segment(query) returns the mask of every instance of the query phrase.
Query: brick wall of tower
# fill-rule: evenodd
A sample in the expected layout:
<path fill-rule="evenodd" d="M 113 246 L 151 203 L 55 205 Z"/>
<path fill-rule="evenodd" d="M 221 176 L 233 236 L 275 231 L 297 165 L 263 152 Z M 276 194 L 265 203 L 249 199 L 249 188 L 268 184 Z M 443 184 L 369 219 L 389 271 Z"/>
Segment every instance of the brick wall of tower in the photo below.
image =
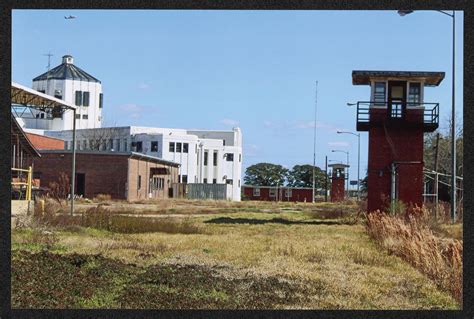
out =
<path fill-rule="evenodd" d="M 345 187 L 345 178 L 343 177 L 337 177 L 333 176 L 332 178 L 331 189 L 331 202 L 343 201 L 344 199 L 345 191 L 344 193 Z"/>
<path fill-rule="evenodd" d="M 380 109 L 371 110 L 371 128 L 369 130 L 368 184 L 368 211 L 370 212 L 378 209 L 387 211 L 390 201 L 392 176 L 391 175 L 391 166 L 393 162 L 419 162 L 417 163 L 406 164 L 401 163 L 397 165 L 397 169 L 398 199 L 408 205 L 422 205 L 423 179 L 423 124 L 417 119 L 419 115 L 415 113 L 408 113 L 406 118 L 398 122 L 388 122 L 381 119 L 386 119 L 386 110 Z M 378 123 L 372 123 L 377 117 L 382 120 Z M 416 119 L 413 121 L 407 121 L 407 119 Z"/>

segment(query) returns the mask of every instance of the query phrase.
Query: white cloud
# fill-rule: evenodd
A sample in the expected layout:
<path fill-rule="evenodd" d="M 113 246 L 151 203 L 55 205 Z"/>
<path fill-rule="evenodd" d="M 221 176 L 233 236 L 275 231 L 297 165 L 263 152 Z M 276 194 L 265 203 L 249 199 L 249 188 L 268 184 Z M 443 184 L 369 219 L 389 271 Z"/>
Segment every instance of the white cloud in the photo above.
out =
<path fill-rule="evenodd" d="M 146 83 L 143 83 L 143 82 L 139 84 L 138 87 L 139 89 L 146 90 L 150 88 L 150 85 Z"/>
<path fill-rule="evenodd" d="M 230 119 L 223 119 L 219 122 L 222 124 L 230 126 L 238 126 L 239 124 L 240 123 L 236 120 Z"/>
<path fill-rule="evenodd" d="M 143 107 L 136 104 L 125 104 L 119 106 L 119 109 L 128 113 L 128 116 L 135 119 L 140 118 L 143 112 Z"/>

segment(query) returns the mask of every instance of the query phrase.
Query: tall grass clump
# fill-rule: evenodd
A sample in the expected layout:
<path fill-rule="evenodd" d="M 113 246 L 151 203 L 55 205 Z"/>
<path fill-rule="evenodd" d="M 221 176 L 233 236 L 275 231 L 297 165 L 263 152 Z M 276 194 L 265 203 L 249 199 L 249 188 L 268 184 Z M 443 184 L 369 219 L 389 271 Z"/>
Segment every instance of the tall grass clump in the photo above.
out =
<path fill-rule="evenodd" d="M 435 236 L 430 226 L 431 220 L 428 212 L 423 208 L 416 207 L 402 215 L 390 215 L 377 211 L 367 214 L 367 230 L 369 234 L 378 244 L 387 249 L 391 253 L 400 257 L 425 274 L 435 282 L 439 288 L 449 291 L 458 302 L 462 305 L 462 288 L 463 284 L 462 261 L 463 248 L 462 241 L 449 238 L 442 238 Z"/>
<path fill-rule="evenodd" d="M 90 208 L 80 215 L 76 215 L 72 216 L 67 213 L 62 213 L 57 206 L 46 206 L 43 214 L 38 214 L 35 219 L 38 224 L 45 226 L 74 230 L 78 227 L 86 227 L 110 231 L 120 233 L 138 233 L 157 232 L 187 234 L 203 234 L 207 233 L 203 226 L 193 223 L 189 218 L 156 218 L 133 216 L 122 216 L 113 214 L 106 208 L 102 205 Z"/>

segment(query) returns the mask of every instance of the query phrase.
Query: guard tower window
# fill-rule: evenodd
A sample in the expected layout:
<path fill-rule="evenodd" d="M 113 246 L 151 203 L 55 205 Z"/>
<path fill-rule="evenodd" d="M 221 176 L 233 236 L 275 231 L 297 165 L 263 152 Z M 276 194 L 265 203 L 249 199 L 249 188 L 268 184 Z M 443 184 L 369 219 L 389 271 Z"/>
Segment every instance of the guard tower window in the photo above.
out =
<path fill-rule="evenodd" d="M 99 95 L 99 108 L 102 108 L 103 106 L 103 95 L 101 92 Z"/>
<path fill-rule="evenodd" d="M 169 152 L 175 152 L 175 142 L 169 142 Z"/>
<path fill-rule="evenodd" d="M 82 104 L 82 91 L 75 91 L 75 105 L 77 106 L 81 106 Z"/>
<path fill-rule="evenodd" d="M 207 166 L 208 164 L 208 153 L 210 152 L 206 151 L 204 153 L 204 166 Z"/>
<path fill-rule="evenodd" d="M 227 153 L 226 160 L 232 162 L 234 161 L 234 154 L 232 153 Z"/>
<path fill-rule="evenodd" d="M 188 143 L 183 143 L 183 153 L 188 153 L 189 145 Z"/>
<path fill-rule="evenodd" d="M 203 181 L 204 184 L 207 184 L 207 178 L 204 178 Z"/>
<path fill-rule="evenodd" d="M 420 94 L 421 96 L 421 84 L 417 82 L 414 82 L 409 84 L 409 91 L 408 98 L 408 102 L 410 106 L 415 106 L 419 105 L 420 102 L 421 104 Z"/>
<path fill-rule="evenodd" d="M 89 101 L 90 93 L 86 91 L 84 92 L 83 93 L 83 106 L 85 107 L 89 106 Z"/>
<path fill-rule="evenodd" d="M 386 97 L 386 86 L 385 82 L 375 82 L 374 89 L 374 99 L 375 105 L 385 105 Z"/>
<path fill-rule="evenodd" d="M 152 141 L 151 144 L 151 152 L 158 152 L 158 141 Z"/>
<path fill-rule="evenodd" d="M 178 142 L 176 144 L 176 152 L 180 153 L 182 150 L 182 143 Z"/>

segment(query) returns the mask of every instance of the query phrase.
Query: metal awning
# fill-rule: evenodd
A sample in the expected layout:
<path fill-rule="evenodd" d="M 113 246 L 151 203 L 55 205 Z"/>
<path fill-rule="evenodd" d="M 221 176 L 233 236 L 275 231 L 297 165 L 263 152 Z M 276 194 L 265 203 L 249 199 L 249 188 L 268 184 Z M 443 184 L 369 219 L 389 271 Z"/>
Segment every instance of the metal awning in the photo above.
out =
<path fill-rule="evenodd" d="M 44 108 L 65 110 L 69 109 L 73 110 L 77 107 L 73 105 L 62 100 L 46 94 L 24 86 L 14 82 L 11 82 L 11 103 L 19 105 L 36 109 L 46 109 Z"/>
<path fill-rule="evenodd" d="M 379 71 L 357 70 L 353 70 L 352 73 L 352 81 L 354 85 L 370 85 L 370 80 L 382 80 L 386 79 L 391 80 L 413 80 L 424 81 L 426 86 L 438 86 L 445 77 L 445 72 L 438 72 L 416 71 Z"/>

